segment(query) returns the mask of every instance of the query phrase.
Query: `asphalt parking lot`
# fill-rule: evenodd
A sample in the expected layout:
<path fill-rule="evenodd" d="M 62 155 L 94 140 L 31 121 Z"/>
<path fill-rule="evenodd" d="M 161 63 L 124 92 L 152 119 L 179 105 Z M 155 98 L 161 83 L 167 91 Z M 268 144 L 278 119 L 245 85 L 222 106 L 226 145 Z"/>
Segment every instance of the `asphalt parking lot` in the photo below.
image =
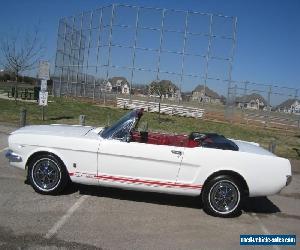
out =
<path fill-rule="evenodd" d="M 21 170 L 10 167 L 3 153 L 7 145 L 7 135 L 13 128 L 0 125 L 0 249 L 7 249 L 106 249 L 245 249 L 239 245 L 240 234 L 295 234 L 299 239 L 300 233 L 300 165 L 293 167 L 293 183 L 281 193 L 271 197 L 253 198 L 247 200 L 242 215 L 236 218 L 226 219 L 215 218 L 205 214 L 197 198 L 176 196 L 120 190 L 100 187 L 77 186 L 73 185 L 63 194 L 58 196 L 45 196 L 35 193 L 33 189 L 25 183 L 25 173 Z M 270 248 L 276 249 L 285 248 L 275 246 Z"/>

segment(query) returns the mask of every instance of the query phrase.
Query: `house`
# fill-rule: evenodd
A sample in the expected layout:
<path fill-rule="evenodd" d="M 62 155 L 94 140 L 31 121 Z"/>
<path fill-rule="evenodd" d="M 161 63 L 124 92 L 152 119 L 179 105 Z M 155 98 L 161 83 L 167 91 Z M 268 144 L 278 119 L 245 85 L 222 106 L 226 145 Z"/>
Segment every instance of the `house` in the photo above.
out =
<path fill-rule="evenodd" d="M 198 85 L 192 92 L 192 100 L 196 100 L 202 102 L 217 103 L 221 103 L 221 96 L 217 93 L 206 86 L 206 87 L 203 85 Z"/>
<path fill-rule="evenodd" d="M 126 94 L 129 94 L 130 92 L 130 85 L 125 77 L 111 77 L 113 78 L 109 78 L 108 81 L 112 86 L 112 88 L 110 92 Z"/>
<path fill-rule="evenodd" d="M 130 89 L 128 84 L 126 83 L 122 85 L 121 88 L 121 93 L 124 94 L 129 94 L 130 93 Z"/>
<path fill-rule="evenodd" d="M 180 89 L 177 89 L 175 92 L 174 97 L 173 95 L 173 99 L 180 100 L 182 100 L 182 95 Z"/>
<path fill-rule="evenodd" d="M 130 92 L 130 85 L 126 79 L 125 77 L 111 77 L 113 78 L 109 78 L 107 81 L 103 81 L 103 82 L 101 85 L 101 91 L 104 92 L 115 93 L 129 94 Z"/>
<path fill-rule="evenodd" d="M 266 100 L 260 95 L 256 93 L 252 93 L 252 94 L 241 96 L 242 97 L 237 97 L 235 102 L 237 106 L 243 109 L 247 109 L 262 110 L 266 109 L 268 105 Z"/>
<path fill-rule="evenodd" d="M 296 99 L 288 99 L 280 104 L 276 107 L 276 111 L 280 112 L 291 113 L 300 114 L 300 100 Z"/>
<path fill-rule="evenodd" d="M 104 92 L 112 92 L 112 84 L 108 81 L 106 82 L 104 82 L 101 87 L 101 91 Z"/>

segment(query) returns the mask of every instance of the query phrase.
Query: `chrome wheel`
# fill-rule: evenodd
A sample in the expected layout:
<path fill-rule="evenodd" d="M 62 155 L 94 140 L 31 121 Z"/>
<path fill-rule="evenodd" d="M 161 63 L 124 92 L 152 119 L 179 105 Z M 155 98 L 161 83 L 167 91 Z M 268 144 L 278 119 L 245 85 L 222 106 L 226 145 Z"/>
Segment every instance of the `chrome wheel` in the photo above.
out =
<path fill-rule="evenodd" d="M 239 204 L 240 200 L 240 193 L 238 187 L 232 182 L 228 180 L 221 180 L 217 182 L 211 187 L 208 197 L 209 197 L 209 202 L 213 210 L 218 213 L 224 214 L 228 214 L 235 210 Z"/>
<path fill-rule="evenodd" d="M 47 158 L 43 158 L 39 160 L 33 165 L 33 166 L 31 174 L 32 179 L 37 188 L 43 191 L 49 191 L 53 190 L 59 185 L 61 178 L 61 171 L 59 167 L 56 162 L 51 159 Z"/>

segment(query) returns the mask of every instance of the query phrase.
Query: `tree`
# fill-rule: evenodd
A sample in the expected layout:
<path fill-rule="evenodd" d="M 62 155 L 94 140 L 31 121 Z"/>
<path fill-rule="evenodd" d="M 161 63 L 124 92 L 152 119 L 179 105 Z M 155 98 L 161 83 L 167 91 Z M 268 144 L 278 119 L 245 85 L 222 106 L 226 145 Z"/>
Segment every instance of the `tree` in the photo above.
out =
<path fill-rule="evenodd" d="M 173 81 L 167 80 L 162 80 L 158 81 L 154 81 L 150 83 L 148 88 L 150 96 L 151 95 L 159 96 L 158 112 L 159 114 L 158 118 L 159 122 L 161 122 L 160 115 L 161 103 L 162 97 L 170 94 L 174 94 L 178 89 L 176 85 L 171 82 Z"/>
<path fill-rule="evenodd" d="M 4 75 L 0 75 L 0 81 L 4 81 L 5 82 L 11 79 L 11 76 L 7 73 L 2 74 Z"/>
<path fill-rule="evenodd" d="M 170 95 L 174 94 L 178 89 L 176 85 L 174 84 L 169 80 L 162 80 L 160 81 L 154 81 L 150 83 L 149 88 L 149 94 L 159 96 L 160 101 L 161 100 L 163 96 Z"/>
<path fill-rule="evenodd" d="M 34 32 L 27 32 L 24 36 L 20 37 L 19 35 L 11 35 L 3 38 L 0 42 L 0 51 L 1 55 L 0 59 L 1 59 L 0 63 L 4 68 L 7 71 L 14 75 L 17 83 L 19 75 L 27 71 L 29 71 L 35 68 L 37 64 L 41 59 L 44 51 L 44 47 L 39 33 L 39 29 L 35 28 Z"/>

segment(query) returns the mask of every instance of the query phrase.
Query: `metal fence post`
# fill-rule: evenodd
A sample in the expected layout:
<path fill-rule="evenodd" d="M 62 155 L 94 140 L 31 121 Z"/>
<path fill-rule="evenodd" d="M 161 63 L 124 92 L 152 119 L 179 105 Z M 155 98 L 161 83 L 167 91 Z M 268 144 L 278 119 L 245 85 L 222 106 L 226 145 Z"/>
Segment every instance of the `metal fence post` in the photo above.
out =
<path fill-rule="evenodd" d="M 265 125 L 266 127 L 269 126 L 271 113 L 271 97 L 272 91 L 272 87 L 270 84 L 268 94 L 267 98 L 268 97 L 267 101 L 268 109 L 266 115 Z"/>
<path fill-rule="evenodd" d="M 232 94 L 233 89 L 232 85 L 233 81 L 232 77 L 233 63 L 234 56 L 235 52 L 236 41 L 237 25 L 237 17 L 233 17 L 233 34 L 232 41 L 231 54 L 229 58 L 228 57 L 229 61 L 228 81 L 228 87 L 227 98 L 225 114 L 226 119 L 232 122 L 234 117 L 235 105 L 235 97 L 233 92 Z"/>
<path fill-rule="evenodd" d="M 160 36 L 159 47 L 158 54 L 157 69 L 157 73 L 156 78 L 157 82 L 159 80 L 160 68 L 161 61 L 162 47 L 164 35 L 164 24 L 165 14 L 167 10 L 166 9 L 162 9 L 162 15 L 160 31 Z"/>
<path fill-rule="evenodd" d="M 109 36 L 108 53 L 107 67 L 106 74 L 106 79 L 105 83 L 107 84 L 109 77 L 111 62 L 111 51 L 113 46 L 112 39 L 113 39 L 112 36 L 114 24 L 115 13 L 116 9 L 118 6 L 118 4 L 112 4 L 111 19 L 110 18 L 109 32 Z M 106 103 L 106 95 L 105 93 L 104 100 L 104 106 Z"/>
<path fill-rule="evenodd" d="M 26 118 L 27 110 L 25 108 L 21 108 L 20 113 L 20 127 L 22 127 L 26 126 Z"/>
<path fill-rule="evenodd" d="M 136 14 L 135 30 L 134 39 L 133 51 L 132 60 L 132 65 L 130 81 L 129 92 L 129 98 L 131 101 L 132 97 L 132 87 L 134 72 L 135 65 L 136 51 L 137 43 L 137 39 L 139 24 L 139 13 L 140 9 L 138 6 Z"/>
<path fill-rule="evenodd" d="M 271 153 L 275 153 L 276 147 L 276 142 L 274 138 L 269 142 L 269 150 Z"/>
<path fill-rule="evenodd" d="M 212 36 L 213 36 L 212 31 L 213 20 L 213 16 L 211 13 L 210 17 L 209 26 L 209 31 L 208 44 L 207 51 L 205 57 L 205 73 L 204 84 L 203 93 L 204 99 L 202 103 L 202 107 L 206 101 L 206 92 L 208 76 L 209 65 L 210 55 L 211 57 L 211 52 Z"/>
<path fill-rule="evenodd" d="M 85 120 L 86 116 L 84 115 L 80 115 L 79 118 L 79 125 L 84 126 L 85 126 Z"/>

